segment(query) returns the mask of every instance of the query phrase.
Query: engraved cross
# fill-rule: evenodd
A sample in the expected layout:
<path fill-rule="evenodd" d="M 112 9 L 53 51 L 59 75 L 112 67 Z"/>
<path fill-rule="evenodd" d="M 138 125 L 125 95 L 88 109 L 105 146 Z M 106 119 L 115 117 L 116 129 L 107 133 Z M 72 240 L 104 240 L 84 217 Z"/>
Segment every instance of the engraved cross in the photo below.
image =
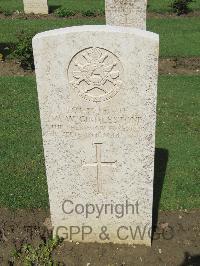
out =
<path fill-rule="evenodd" d="M 96 167 L 97 171 L 97 189 L 99 193 L 102 193 L 102 167 L 108 167 L 108 166 L 112 167 L 116 167 L 116 165 L 117 161 L 110 161 L 108 162 L 102 161 L 101 154 L 101 147 L 102 143 L 94 143 L 96 147 L 96 162 L 89 164 L 85 164 L 82 166 L 87 167 Z"/>

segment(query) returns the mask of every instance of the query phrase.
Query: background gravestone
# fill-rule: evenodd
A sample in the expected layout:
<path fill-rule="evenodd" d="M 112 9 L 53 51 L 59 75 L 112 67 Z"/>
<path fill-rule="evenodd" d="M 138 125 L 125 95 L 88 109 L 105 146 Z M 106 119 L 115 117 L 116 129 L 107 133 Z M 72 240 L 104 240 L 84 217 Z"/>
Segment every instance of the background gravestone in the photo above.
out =
<path fill-rule="evenodd" d="M 48 7 L 47 0 L 23 0 L 24 6 L 24 12 L 27 14 L 31 13 L 38 14 L 48 14 Z"/>
<path fill-rule="evenodd" d="M 130 26 L 141 29 L 145 30 L 146 28 L 146 18 L 147 0 L 105 0 L 106 21 L 106 24 L 110 25 L 121 26 Z"/>
<path fill-rule="evenodd" d="M 34 37 L 33 43 L 40 111 L 49 195 L 52 224 L 54 228 L 54 233 L 74 241 L 96 242 L 133 243 L 150 245 L 152 214 L 155 137 L 158 56 L 159 41 L 157 34 L 126 27 L 126 28 L 106 26 L 82 26 L 55 30 L 39 34 Z M 93 230 L 83 239 L 82 235 L 78 233 L 70 237 L 70 228 L 75 226 L 81 230 L 82 226 L 90 226 Z M 90 213 L 92 209 L 91 204 L 96 204 L 104 209 L 103 213 L 98 217 L 97 209 L 87 217 L 85 209 L 90 203 Z M 101 239 L 100 232 L 105 225 L 109 234 L 109 239 Z M 130 228 L 134 231 L 138 229 L 145 234 L 141 238 L 137 232 L 134 241 L 130 235 Z M 126 213 L 119 218 L 122 207 Z M 106 212 L 105 205 L 109 205 Z"/>

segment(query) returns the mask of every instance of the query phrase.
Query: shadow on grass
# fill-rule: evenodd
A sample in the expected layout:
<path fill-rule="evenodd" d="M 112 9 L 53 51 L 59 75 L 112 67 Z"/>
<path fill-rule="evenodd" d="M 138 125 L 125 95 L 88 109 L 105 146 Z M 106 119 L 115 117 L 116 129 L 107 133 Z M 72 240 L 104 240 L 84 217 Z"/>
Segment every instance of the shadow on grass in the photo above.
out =
<path fill-rule="evenodd" d="M 156 148 L 155 152 L 155 156 L 154 179 L 154 188 L 153 207 L 153 229 L 153 235 L 156 229 L 158 218 L 158 213 L 161 195 L 163 187 L 164 180 L 166 172 L 168 160 L 168 150 L 159 148 Z"/>
<path fill-rule="evenodd" d="M 190 265 L 195 266 L 199 266 L 200 264 L 200 255 L 193 256 L 191 255 L 187 252 L 185 252 L 185 256 L 184 261 L 179 265 L 182 266 L 192 266 Z"/>
<path fill-rule="evenodd" d="M 56 10 L 62 6 L 60 5 L 50 5 L 49 8 L 49 13 L 54 13 L 55 11 Z"/>

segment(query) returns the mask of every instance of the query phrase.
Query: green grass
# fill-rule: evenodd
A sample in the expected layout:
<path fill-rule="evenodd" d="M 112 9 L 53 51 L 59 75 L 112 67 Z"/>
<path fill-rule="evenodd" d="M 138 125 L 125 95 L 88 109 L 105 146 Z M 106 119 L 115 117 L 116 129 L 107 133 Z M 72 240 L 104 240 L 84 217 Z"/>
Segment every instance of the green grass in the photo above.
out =
<path fill-rule="evenodd" d="M 42 19 L 34 20 L 24 20 L 20 19 L 12 20 L 8 19 L 0 20 L 0 42 L 2 43 L 6 43 L 15 42 L 16 40 L 16 33 L 22 31 L 20 30 L 24 30 L 34 32 L 40 32 L 57 28 L 78 25 L 82 25 L 87 24 L 85 25 L 96 24 L 105 24 L 105 23 L 104 19 L 85 18 L 87 19 L 72 19 L 64 20 L 60 19 L 54 20 L 40 20 Z"/>
<path fill-rule="evenodd" d="M 55 9 L 60 7 L 67 8 L 74 11 L 80 11 L 93 10 L 104 9 L 104 0 L 48 0 L 48 5 L 51 10 L 51 8 Z M 15 10 L 23 11 L 23 1 L 21 0 L 0 0 L 0 6 L 2 10 L 16 11 Z"/>
<path fill-rule="evenodd" d="M 159 80 L 158 101 L 158 115 L 157 124 L 156 145 L 157 147 L 167 149 L 169 154 L 169 159 L 161 202 L 161 209 L 194 208 L 198 208 L 200 205 L 200 196 L 199 198 L 200 184 L 199 180 L 200 172 L 200 149 L 199 151 L 200 136 L 199 132 L 200 126 L 199 118 L 200 114 L 199 103 L 200 105 L 200 92 L 199 87 L 200 81 L 200 77 L 186 76 L 162 76 Z"/>
<path fill-rule="evenodd" d="M 35 79 L 32 77 L 0 77 L 0 97 L 1 114 L 0 121 L 1 125 L 0 130 L 0 135 L 1 139 L 0 146 L 0 184 L 0 206 L 13 208 L 44 207 L 48 207 L 48 198 L 43 155 L 42 142 Z M 162 195 L 161 202 L 161 209 L 196 208 L 200 206 L 199 192 L 200 188 L 199 178 L 200 174 L 200 158 L 199 145 L 200 141 L 199 126 L 198 122 L 200 114 L 199 107 L 199 89 L 200 77 L 196 76 L 161 76 L 159 80 L 158 107 L 158 113 L 156 143 L 156 147 L 165 149 L 169 152 L 169 157 Z"/>
<path fill-rule="evenodd" d="M 171 12 L 171 7 L 170 7 L 172 2 L 174 1 L 172 0 L 149 0 L 148 3 L 148 9 L 149 11 L 163 13 L 167 12 Z M 193 3 L 189 4 L 189 7 L 193 10 L 200 10 L 200 2 L 199 0 L 195 0 Z"/>
<path fill-rule="evenodd" d="M 160 34 L 160 53 L 161 57 L 185 57 L 200 56 L 200 20 L 197 16 L 196 18 L 186 18 L 164 19 L 152 19 L 148 20 L 147 26 L 148 30 L 155 32 Z M 8 19 L 4 20 L 0 20 L 0 37 L 1 43 L 8 43 L 16 41 L 16 33 L 25 30 L 35 32 L 39 32 L 51 29 L 76 25 L 91 24 L 105 24 L 104 19 L 98 19 L 88 18 L 86 19 L 72 19 L 64 20 L 60 19 L 52 20 L 24 20 L 20 19 L 12 20 Z"/>
<path fill-rule="evenodd" d="M 74 11 L 99 10 L 98 9 L 104 10 L 104 0 L 49 0 L 48 3 L 49 7 L 52 8 L 62 7 L 67 8 Z M 158 12 L 169 12 L 170 10 L 170 5 L 172 1 L 173 0 L 149 0 L 148 3 L 148 9 L 149 11 Z M 0 6 L 3 11 L 7 10 L 11 11 L 15 11 L 17 10 L 22 11 L 23 9 L 23 1 L 21 0 L 0 0 Z M 200 8 L 200 1 L 198 0 L 197 0 L 190 4 L 190 7 L 194 10 L 199 10 Z"/>
<path fill-rule="evenodd" d="M 150 19 L 147 24 L 147 29 L 160 35 L 160 53 L 161 57 L 185 57 L 200 56 L 200 19 L 197 17 L 193 18 L 188 18 L 182 19 L 184 18 L 167 19 L 161 18 L 163 19 Z"/>
<path fill-rule="evenodd" d="M 0 147 L 0 181 L 0 205 L 7 207 L 11 207 L 15 208 L 20 207 L 34 207 L 47 206 L 48 201 L 46 181 L 43 154 L 41 133 L 35 81 L 33 78 L 13 78 L 0 78 L 0 105 L 1 109 L 0 126 L 0 140 L 1 138 Z"/>

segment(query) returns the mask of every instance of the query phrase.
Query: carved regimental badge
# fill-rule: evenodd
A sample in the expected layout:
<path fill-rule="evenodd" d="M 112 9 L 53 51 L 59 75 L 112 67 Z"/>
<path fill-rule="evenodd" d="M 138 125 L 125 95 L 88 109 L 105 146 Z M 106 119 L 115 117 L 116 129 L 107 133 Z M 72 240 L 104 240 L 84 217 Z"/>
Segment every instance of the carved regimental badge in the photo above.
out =
<path fill-rule="evenodd" d="M 68 72 L 68 76 L 70 84 L 77 92 L 81 97 L 87 100 L 95 102 L 100 102 L 108 100 L 115 96 L 118 92 L 122 86 L 122 78 L 123 70 L 122 65 L 118 58 L 114 54 L 109 51 L 102 48 L 88 48 L 81 51 L 74 56 L 71 61 L 69 65 Z"/>

